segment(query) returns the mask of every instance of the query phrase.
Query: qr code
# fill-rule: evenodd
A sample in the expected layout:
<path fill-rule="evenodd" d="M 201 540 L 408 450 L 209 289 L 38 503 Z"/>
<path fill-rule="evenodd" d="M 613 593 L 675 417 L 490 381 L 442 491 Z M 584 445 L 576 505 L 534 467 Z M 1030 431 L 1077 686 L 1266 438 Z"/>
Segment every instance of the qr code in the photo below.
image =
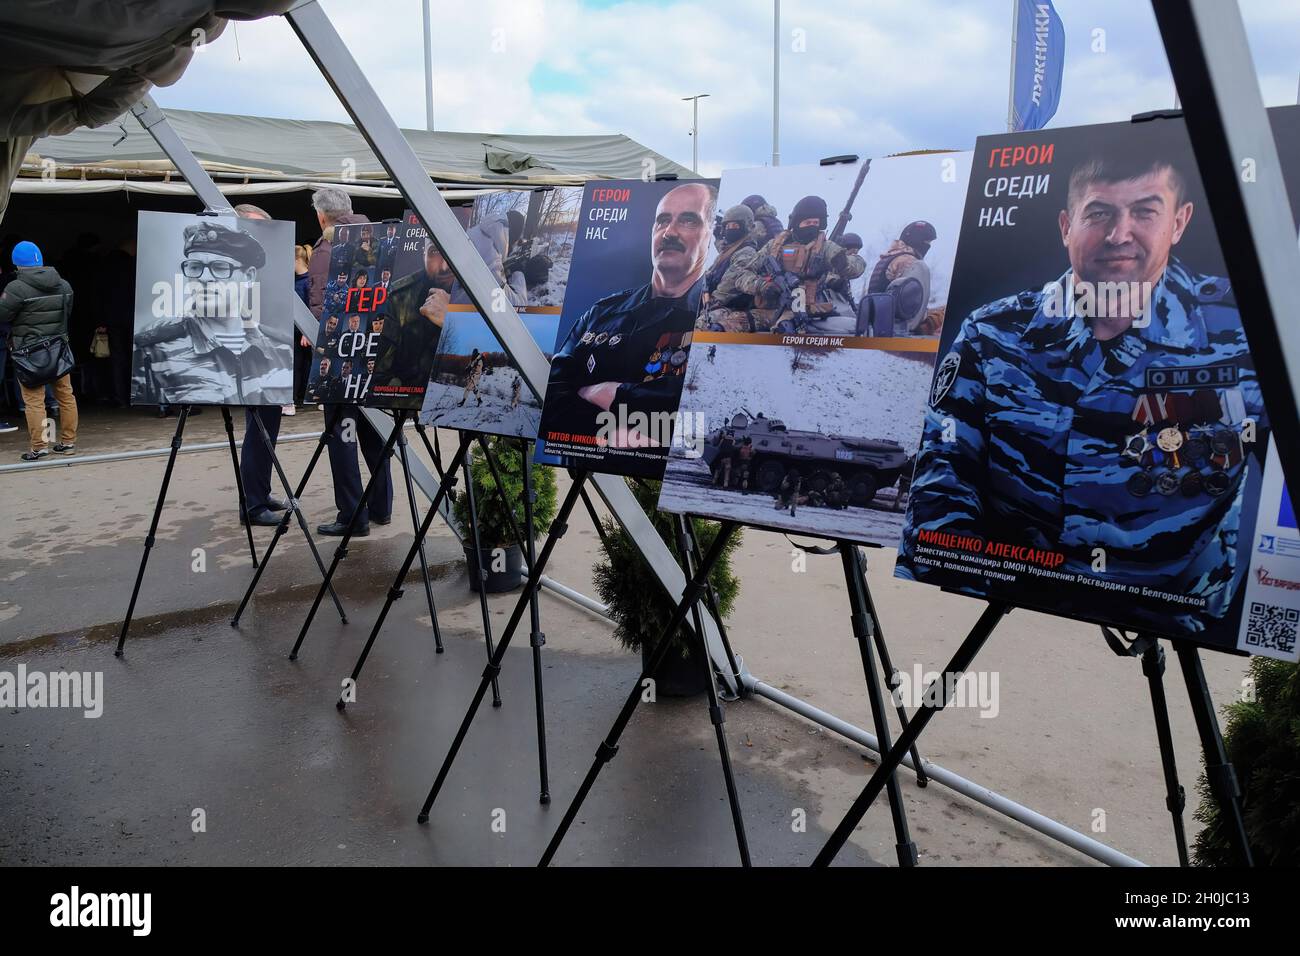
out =
<path fill-rule="evenodd" d="M 1294 653 L 1296 645 L 1297 631 L 1300 627 L 1300 610 L 1257 602 L 1251 602 L 1247 625 L 1246 644 L 1255 647 L 1269 649 L 1288 654 Z"/>

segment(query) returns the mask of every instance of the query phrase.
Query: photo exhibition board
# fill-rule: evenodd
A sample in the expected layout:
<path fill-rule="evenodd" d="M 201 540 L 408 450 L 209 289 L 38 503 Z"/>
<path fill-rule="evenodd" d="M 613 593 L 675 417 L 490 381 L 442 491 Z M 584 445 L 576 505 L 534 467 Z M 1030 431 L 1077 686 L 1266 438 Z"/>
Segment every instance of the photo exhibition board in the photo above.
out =
<path fill-rule="evenodd" d="M 334 227 L 323 310 L 311 364 L 306 396 L 308 402 L 358 404 L 373 408 L 418 410 L 422 404 L 446 312 L 431 291 L 436 287 L 427 263 L 442 259 L 417 216 L 408 210 L 399 221 L 345 224 Z"/>
<path fill-rule="evenodd" d="M 785 166 L 723 171 L 719 193 L 718 221 L 659 506 L 665 511 L 729 519 L 761 527 L 896 548 L 944 315 L 971 162 L 971 153 L 946 152 L 866 160 L 850 164 Z"/>
<path fill-rule="evenodd" d="M 138 218 L 131 400 L 132 405 L 217 405 L 278 406 L 293 401 L 293 246 L 293 223 L 220 216 L 141 211 Z"/>
<path fill-rule="evenodd" d="M 678 181 L 598 181 L 584 186 L 569 280 L 555 340 L 539 434 L 537 460 L 608 474 L 657 478 L 662 475 L 700 299 L 717 202 L 717 179 Z"/>
<path fill-rule="evenodd" d="M 1271 444 L 1270 423 L 1184 122 L 1178 117 L 979 138 L 952 284 L 895 574 L 976 596 L 1141 632 L 1190 639 L 1206 647 L 1296 660 L 1300 604 L 1300 543 Z M 1293 205 L 1300 212 L 1300 107 L 1269 110 Z"/>
<path fill-rule="evenodd" d="M 499 284 L 499 302 L 512 306 L 548 359 L 554 349 L 572 261 L 582 194 L 580 186 L 491 192 L 475 198 L 467 228 L 467 234 Z M 449 289 L 450 302 L 420 417 L 424 424 L 488 434 L 535 439 L 543 406 L 506 354 L 492 330 L 443 262 L 439 276 Z"/>

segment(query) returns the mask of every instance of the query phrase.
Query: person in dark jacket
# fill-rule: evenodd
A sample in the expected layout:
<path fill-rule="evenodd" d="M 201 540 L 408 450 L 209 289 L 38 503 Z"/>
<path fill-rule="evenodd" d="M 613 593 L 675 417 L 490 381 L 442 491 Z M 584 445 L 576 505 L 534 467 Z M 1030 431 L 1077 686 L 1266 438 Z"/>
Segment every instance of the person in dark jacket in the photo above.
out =
<path fill-rule="evenodd" d="M 23 241 L 15 246 L 11 257 L 18 276 L 6 286 L 0 297 L 0 325 L 11 324 L 10 349 L 17 350 L 55 336 L 68 340 L 68 323 L 72 308 L 73 290 L 53 267 L 44 266 L 41 251 L 34 243 Z M 21 456 L 24 461 L 36 461 L 50 454 L 45 433 L 45 384 L 32 388 L 21 386 L 31 450 Z M 78 419 L 78 412 L 69 374 L 65 374 L 52 383 L 59 410 L 59 435 L 52 449 L 59 454 L 74 454 Z"/>
<path fill-rule="evenodd" d="M 354 535 L 364 536 L 369 534 L 370 521 L 383 525 L 391 523 L 393 491 L 390 473 L 391 455 L 381 456 L 385 443 L 364 418 L 358 405 L 350 404 L 341 408 L 327 445 L 334 485 L 337 514 L 334 522 L 318 526 L 317 532 L 324 535 L 343 536 L 352 515 L 359 506 L 363 491 L 356 449 L 358 443 L 372 473 L 379 473 L 365 512 L 359 516 Z M 312 203 L 323 233 L 313 248 L 309 264 L 309 307 L 319 322 L 325 306 L 325 288 L 330 276 L 330 265 L 334 227 L 338 225 L 365 222 L 365 218 L 352 212 L 350 196 L 342 190 L 334 187 L 326 187 L 313 192 Z M 356 435 L 353 441 L 347 440 L 348 435 Z"/>

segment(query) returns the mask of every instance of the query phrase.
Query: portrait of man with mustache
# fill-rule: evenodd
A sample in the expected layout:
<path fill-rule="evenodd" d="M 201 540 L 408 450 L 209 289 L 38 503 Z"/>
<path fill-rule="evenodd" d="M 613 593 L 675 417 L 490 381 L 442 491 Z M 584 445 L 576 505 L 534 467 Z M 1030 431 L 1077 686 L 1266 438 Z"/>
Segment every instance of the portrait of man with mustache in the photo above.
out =
<path fill-rule="evenodd" d="M 580 317 L 557 350 L 550 369 L 543 429 L 587 436 L 598 435 L 602 412 L 624 421 L 633 414 L 673 413 L 677 410 L 691 337 L 699 306 L 706 257 L 717 200 L 716 184 L 694 181 L 667 190 L 658 201 L 648 239 L 651 274 L 648 282 L 599 299 Z M 613 447 L 644 447 L 655 443 L 651 437 L 631 429 L 618 427 L 606 444 Z"/>

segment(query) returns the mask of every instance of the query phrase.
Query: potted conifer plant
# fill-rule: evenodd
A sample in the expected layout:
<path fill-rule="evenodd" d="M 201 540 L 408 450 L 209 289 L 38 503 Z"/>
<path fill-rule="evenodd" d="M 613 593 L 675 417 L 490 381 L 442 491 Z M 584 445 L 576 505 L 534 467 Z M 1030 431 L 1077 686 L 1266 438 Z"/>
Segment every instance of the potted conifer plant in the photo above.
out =
<path fill-rule="evenodd" d="M 519 544 L 514 538 L 508 516 L 513 511 L 515 526 L 525 533 L 523 456 L 520 440 L 495 436 L 486 439 L 505 489 L 505 501 L 498 491 L 491 469 L 479 446 L 475 444 L 470 455 L 470 471 L 476 506 L 480 553 L 475 556 L 470 529 L 469 496 L 463 488 L 454 496 L 453 511 L 462 533 L 471 590 L 478 590 L 479 566 L 487 570 L 486 588 L 489 593 L 499 593 L 520 588 L 525 580 L 523 556 Z M 534 505 L 532 533 L 535 539 L 547 531 L 556 513 L 556 481 L 553 469 L 530 462 L 532 487 L 536 496 Z"/>
<path fill-rule="evenodd" d="M 600 547 L 601 557 L 593 571 L 595 589 L 616 623 L 614 637 L 628 649 L 641 652 L 644 667 L 669 621 L 674 606 L 657 583 L 631 539 L 617 522 L 607 518 L 604 522 L 604 541 Z M 655 677 L 657 693 L 666 696 L 688 696 L 706 691 L 706 672 L 699 651 L 684 628 L 673 635 L 668 654 Z M 656 510 L 660 482 L 629 482 L 633 493 L 660 536 L 680 564 L 676 541 L 676 516 Z M 730 613 L 739 591 L 739 582 L 732 570 L 732 557 L 742 538 L 738 531 L 725 547 L 709 576 L 723 617 Z M 707 552 L 716 539 L 719 523 L 691 518 L 702 552 Z"/>

